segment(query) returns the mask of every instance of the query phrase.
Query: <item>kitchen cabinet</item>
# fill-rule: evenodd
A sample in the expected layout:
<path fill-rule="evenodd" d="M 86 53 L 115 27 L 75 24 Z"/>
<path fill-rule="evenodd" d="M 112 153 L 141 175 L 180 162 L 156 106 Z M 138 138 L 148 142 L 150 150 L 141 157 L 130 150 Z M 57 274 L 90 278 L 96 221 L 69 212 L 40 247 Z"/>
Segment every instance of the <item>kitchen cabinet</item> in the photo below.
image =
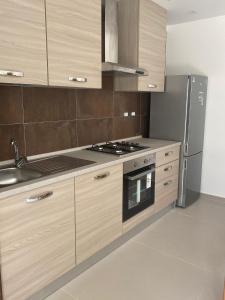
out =
<path fill-rule="evenodd" d="M 66 0 L 62 1 L 58 0 L 46 0 L 47 37 L 48 45 L 48 58 L 49 80 L 49 85 L 54 86 L 83 87 L 81 88 L 101 88 L 102 84 L 102 78 L 101 67 L 102 63 L 101 54 L 101 0 Z"/>
<path fill-rule="evenodd" d="M 155 181 L 156 179 L 155 190 L 155 213 L 159 212 L 159 211 L 168 206 L 177 200 L 178 196 L 178 192 L 179 170 L 179 164 L 180 146 L 176 146 L 157 152 L 156 155 L 156 174 Z"/>
<path fill-rule="evenodd" d="M 115 80 L 115 90 L 128 91 L 160 92 L 164 91 L 165 72 L 166 50 L 166 33 L 167 15 L 166 10 L 150 0 L 120 0 L 118 6 L 119 4 L 119 60 L 121 64 L 134 66 L 138 66 L 147 70 L 149 74 L 148 76 L 133 77 L 117 76 Z"/>
<path fill-rule="evenodd" d="M 78 264 L 91 256 L 101 249 L 108 245 L 122 234 L 122 175 L 123 177 L 122 164 L 83 175 L 75 178 L 75 192 L 76 214 L 76 260 Z"/>
<path fill-rule="evenodd" d="M 61 275 L 73 268 L 75 265 L 75 244 L 74 203 L 74 179 L 70 179 L 62 182 L 46 186 L 5 199 L 0 200 L 0 208 L 1 266 L 1 271 L 3 294 L 4 300 L 22 300 L 27 298 L 56 279 Z"/>
<path fill-rule="evenodd" d="M 11 1 L 1 1 L 0 22 L 0 83 L 24 84 L 47 85 L 47 64 L 46 41 L 45 12 L 45 0 L 33 0 Z"/>

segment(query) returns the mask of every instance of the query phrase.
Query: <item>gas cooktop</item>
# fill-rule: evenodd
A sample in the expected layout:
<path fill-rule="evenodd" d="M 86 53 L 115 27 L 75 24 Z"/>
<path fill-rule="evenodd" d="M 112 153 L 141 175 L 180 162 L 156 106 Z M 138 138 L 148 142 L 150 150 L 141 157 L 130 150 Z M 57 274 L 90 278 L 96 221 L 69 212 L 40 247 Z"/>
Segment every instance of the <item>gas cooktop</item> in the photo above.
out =
<path fill-rule="evenodd" d="M 92 147 L 91 148 L 87 148 L 87 150 L 104 153 L 121 156 L 121 155 L 125 155 L 131 153 L 143 150 L 148 148 L 150 147 L 140 145 L 139 143 L 135 143 L 124 141 L 120 142 L 109 142 L 102 145 L 92 145 Z"/>

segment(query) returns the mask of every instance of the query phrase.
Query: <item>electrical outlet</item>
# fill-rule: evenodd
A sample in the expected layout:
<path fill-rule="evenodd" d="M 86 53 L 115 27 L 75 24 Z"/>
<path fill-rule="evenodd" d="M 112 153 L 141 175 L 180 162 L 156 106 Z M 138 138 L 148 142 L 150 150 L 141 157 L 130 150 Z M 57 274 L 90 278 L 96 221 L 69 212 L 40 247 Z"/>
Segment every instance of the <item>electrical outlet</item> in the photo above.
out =
<path fill-rule="evenodd" d="M 129 113 L 128 112 L 124 112 L 123 116 L 124 114 L 124 117 L 128 117 L 129 115 Z"/>
<path fill-rule="evenodd" d="M 136 116 L 136 112 L 132 112 L 131 115 L 131 116 L 135 117 L 133 116 Z"/>

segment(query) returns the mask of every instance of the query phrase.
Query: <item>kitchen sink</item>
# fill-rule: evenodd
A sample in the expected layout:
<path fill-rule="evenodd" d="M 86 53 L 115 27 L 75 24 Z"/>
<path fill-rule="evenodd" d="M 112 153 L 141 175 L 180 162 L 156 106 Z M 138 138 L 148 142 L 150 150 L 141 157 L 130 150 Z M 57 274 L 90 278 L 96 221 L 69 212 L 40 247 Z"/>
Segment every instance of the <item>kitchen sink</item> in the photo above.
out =
<path fill-rule="evenodd" d="M 10 166 L 0 169 L 0 188 L 13 185 L 24 182 L 32 180 L 70 170 L 79 168 L 88 165 L 93 164 L 96 162 L 60 155 L 62 156 L 56 156 L 27 162 L 25 165 L 20 168 Z"/>
<path fill-rule="evenodd" d="M 13 168 L 8 168 L 0 170 L 0 187 L 5 186 L 12 185 L 26 181 L 39 178 L 43 176 L 43 174 L 37 171 L 29 169 L 18 168 L 12 167 Z"/>

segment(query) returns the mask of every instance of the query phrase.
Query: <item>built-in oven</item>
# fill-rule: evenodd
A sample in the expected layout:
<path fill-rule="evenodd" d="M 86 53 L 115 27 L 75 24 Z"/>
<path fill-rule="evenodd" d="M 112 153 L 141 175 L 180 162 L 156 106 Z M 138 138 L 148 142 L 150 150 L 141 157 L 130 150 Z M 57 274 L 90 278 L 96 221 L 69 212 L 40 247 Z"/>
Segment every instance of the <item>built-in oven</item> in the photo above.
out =
<path fill-rule="evenodd" d="M 129 219 L 140 212 L 154 204 L 155 200 L 155 155 L 149 155 L 133 160 L 124 163 L 123 190 L 123 223 Z"/>

